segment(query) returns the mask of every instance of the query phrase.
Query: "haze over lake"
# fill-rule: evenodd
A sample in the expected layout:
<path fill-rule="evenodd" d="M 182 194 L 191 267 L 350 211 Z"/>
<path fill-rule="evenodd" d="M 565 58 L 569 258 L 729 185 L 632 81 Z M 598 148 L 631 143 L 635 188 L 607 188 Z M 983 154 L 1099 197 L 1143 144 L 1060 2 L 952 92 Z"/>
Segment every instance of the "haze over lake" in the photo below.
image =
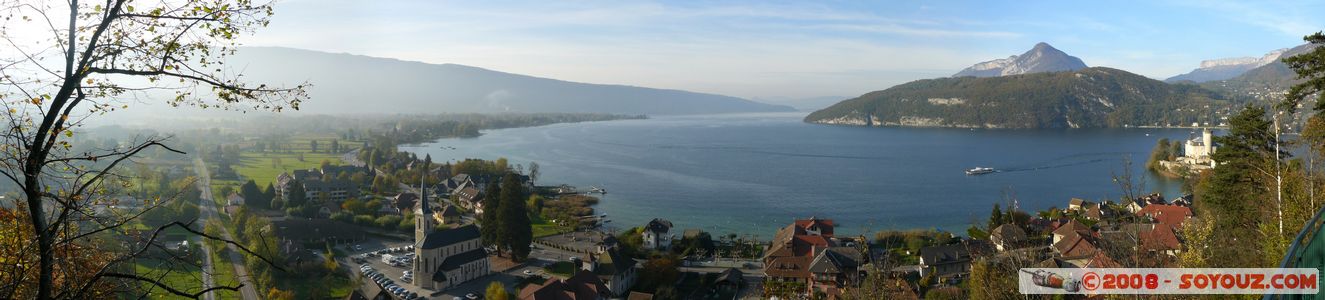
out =
<path fill-rule="evenodd" d="M 1146 158 L 1158 138 L 1186 139 L 1193 131 L 1185 129 L 995 130 L 842 127 L 802 123 L 803 113 L 752 114 L 657 117 L 650 119 L 567 124 L 487 131 L 477 139 L 444 139 L 424 145 L 401 146 L 401 150 L 430 155 L 437 161 L 471 158 L 494 159 L 505 156 L 513 164 L 527 165 L 531 160 L 541 165 L 540 185 L 569 184 L 588 191 L 589 186 L 604 186 L 609 192 L 595 209 L 610 216 L 612 228 L 639 226 L 656 217 L 671 220 L 679 228 L 700 228 L 711 232 L 753 234 L 765 239 L 794 219 L 814 216 L 837 219 L 841 233 L 856 234 L 863 230 L 933 228 L 962 232 L 974 220 L 984 223 L 994 202 L 1002 204 L 1004 191 L 1014 192 L 1023 210 L 1034 211 L 1054 206 L 1063 207 L 1072 196 L 1091 200 L 1118 199 L 1122 193 L 1110 175 L 1123 172 L 1123 158 L 1131 156 L 1134 176 L 1150 190 L 1174 197 L 1181 195 L 1181 181 L 1164 179 L 1143 170 Z M 1002 172 L 980 176 L 967 176 L 963 171 L 977 166 L 995 168 Z"/>

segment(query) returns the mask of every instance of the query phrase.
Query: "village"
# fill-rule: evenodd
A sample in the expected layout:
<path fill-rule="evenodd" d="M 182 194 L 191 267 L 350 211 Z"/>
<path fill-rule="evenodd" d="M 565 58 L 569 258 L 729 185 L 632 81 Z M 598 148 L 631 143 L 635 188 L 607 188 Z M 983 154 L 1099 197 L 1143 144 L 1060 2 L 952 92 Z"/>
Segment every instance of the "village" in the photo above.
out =
<path fill-rule="evenodd" d="M 1182 246 L 1179 231 L 1191 214 L 1191 195 L 1169 201 L 1156 193 L 1117 203 L 1069 199 L 1062 210 L 1054 208 L 1031 215 L 1011 207 L 1003 213 L 996 207 L 987 226 L 973 226 L 966 237 L 935 231 L 880 232 L 873 236 L 838 236 L 832 218 L 809 216 L 777 229 L 771 242 L 726 238 L 715 241 L 712 234 L 695 229 L 682 229 L 662 218 L 619 232 L 601 227 L 607 216 L 594 214 L 586 204 L 576 213 L 559 215 L 577 218 L 575 225 L 540 234 L 532 241 L 527 259 L 516 261 L 484 243 L 480 228 L 487 186 L 496 183 L 496 176 L 455 173 L 445 165 L 422 170 L 419 182 L 438 177 L 447 178 L 420 186 L 399 182 L 402 191 L 365 210 L 376 216 L 400 216 L 414 221 L 410 236 L 370 223 L 342 222 L 346 201 L 363 196 L 351 181 L 333 179 L 346 173 L 370 175 L 377 171 L 368 166 L 330 166 L 278 175 L 275 189 L 283 200 L 301 189 L 308 199 L 324 198 L 310 218 L 275 216 L 269 218 L 288 260 L 316 260 L 320 250 L 308 251 L 299 246 L 322 243 L 344 250 L 345 256 L 339 258 L 352 277 L 363 277 L 347 299 L 481 298 L 495 285 L 519 299 L 742 299 L 746 298 L 841 299 L 864 285 L 884 283 L 882 287 L 899 298 L 963 298 L 975 276 L 973 266 L 979 258 L 1025 267 L 1086 268 L 1176 266 Z M 542 187 L 548 199 L 541 206 L 562 201 L 560 197 L 587 197 L 568 186 Z M 232 192 L 226 211 L 237 211 L 245 200 Z M 528 175 L 519 175 L 520 183 L 530 190 L 540 190 Z M 403 163 L 404 170 L 431 165 L 427 161 Z"/>
<path fill-rule="evenodd" d="M 366 143 L 350 148 L 338 144 L 332 148 L 296 153 L 325 161 L 303 163 L 301 168 L 252 168 L 253 155 L 295 158 L 286 153 L 222 148 L 194 159 L 202 195 L 196 200 L 209 232 L 229 234 L 243 245 L 276 244 L 270 256 L 283 271 L 314 275 L 301 279 L 262 279 L 278 272 L 220 243 L 200 243 L 182 251 L 204 255 L 216 280 L 250 280 L 268 290 L 288 290 L 295 294 L 352 299 L 477 299 L 490 297 L 528 299 L 836 299 L 885 294 L 894 299 L 962 299 L 981 292 L 1016 292 L 1016 270 L 1025 267 L 1084 268 L 1181 266 L 1184 222 L 1193 217 L 1193 195 L 1170 199 L 1156 193 L 1113 200 L 1066 199 L 1062 206 L 1034 212 L 1022 211 L 1015 201 L 994 207 L 987 222 L 972 224 L 964 234 L 932 230 L 890 230 L 842 235 L 832 216 L 806 215 L 769 230 L 772 240 L 700 230 L 659 217 L 642 224 L 610 224 L 610 216 L 593 211 L 602 190 L 584 191 L 568 185 L 538 185 L 538 166 L 511 165 L 503 159 L 491 161 L 472 159 L 442 163 Z M 490 206 L 515 201 L 528 220 L 527 251 L 517 255 L 511 242 L 495 242 L 485 223 L 503 214 Z M 184 177 L 188 167 L 159 168 L 161 180 Z M 252 178 L 271 180 L 267 188 L 258 188 Z M 229 265 L 250 275 L 228 274 Z M 520 190 L 512 201 L 503 190 Z M 227 161 L 250 161 L 246 164 L 227 165 Z M 279 170 L 264 177 L 257 171 Z"/>

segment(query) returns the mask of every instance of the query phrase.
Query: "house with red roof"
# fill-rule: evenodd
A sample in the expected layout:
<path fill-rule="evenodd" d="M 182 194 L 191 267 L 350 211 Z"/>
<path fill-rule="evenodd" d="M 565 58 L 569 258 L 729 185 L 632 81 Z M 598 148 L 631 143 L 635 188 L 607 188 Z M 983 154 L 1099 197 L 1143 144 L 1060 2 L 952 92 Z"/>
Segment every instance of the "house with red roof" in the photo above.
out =
<path fill-rule="evenodd" d="M 1167 225 L 1173 228 L 1181 228 L 1182 223 L 1194 215 L 1189 207 L 1164 204 L 1152 204 L 1146 206 L 1137 212 L 1138 215 L 1148 217 L 1152 219 L 1158 223 Z"/>
<path fill-rule="evenodd" d="M 865 264 L 864 255 L 857 249 L 843 245 L 833 237 L 835 224 L 832 220 L 813 218 L 796 221 L 779 230 L 775 235 L 772 243 L 763 256 L 766 280 L 804 283 L 807 288 L 806 295 L 822 292 L 833 298 L 840 296 L 849 288 L 855 286 L 861 277 L 859 267 Z"/>

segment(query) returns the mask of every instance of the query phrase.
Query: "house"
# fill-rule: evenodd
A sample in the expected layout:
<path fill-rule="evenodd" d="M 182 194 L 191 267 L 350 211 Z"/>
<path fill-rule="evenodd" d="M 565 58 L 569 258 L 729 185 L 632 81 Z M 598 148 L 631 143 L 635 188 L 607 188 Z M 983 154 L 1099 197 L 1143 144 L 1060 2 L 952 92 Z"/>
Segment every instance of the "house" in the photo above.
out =
<path fill-rule="evenodd" d="M 364 284 L 363 284 L 348 295 L 343 299 L 350 300 L 390 300 L 394 298 L 387 292 L 381 288 L 381 287 L 374 283 L 369 282 Z"/>
<path fill-rule="evenodd" d="M 808 270 L 812 276 L 810 290 L 822 292 L 833 298 L 838 298 L 845 292 L 844 288 L 853 286 L 864 277 L 860 268 L 865 262 L 860 251 L 854 247 L 831 247 L 820 249 L 816 249 L 817 253 L 809 265 Z"/>
<path fill-rule="evenodd" d="M 599 300 L 608 299 L 612 296 L 606 285 L 592 271 L 582 270 L 569 278 L 565 279 L 549 279 L 540 284 L 530 284 L 521 289 L 518 294 L 518 299 L 525 300 Z"/>
<path fill-rule="evenodd" d="M 1162 194 L 1157 193 L 1153 193 L 1145 196 L 1138 197 L 1130 201 L 1127 205 L 1127 210 L 1133 213 L 1137 213 L 1145 207 L 1154 204 L 1168 204 Z"/>
<path fill-rule="evenodd" d="M 459 224 L 461 215 L 458 208 L 452 205 L 446 205 L 438 212 L 434 214 L 434 218 L 442 224 L 444 225 L 455 224 Z"/>
<path fill-rule="evenodd" d="M 1136 213 L 1139 215 L 1147 217 L 1159 223 L 1175 228 L 1181 228 L 1182 223 L 1193 216 L 1191 209 L 1188 207 L 1174 205 L 1160 204 L 1153 204 L 1147 206 Z"/>
<path fill-rule="evenodd" d="M 994 229 L 990 234 L 990 240 L 994 245 L 998 251 L 1005 251 L 1018 248 L 1026 243 L 1027 237 L 1025 231 L 1015 224 L 1004 224 Z"/>
<path fill-rule="evenodd" d="M 655 218 L 648 223 L 643 229 L 641 233 L 643 238 L 643 247 L 649 249 L 664 250 L 670 247 L 672 238 L 669 230 L 674 226 L 670 221 Z"/>
<path fill-rule="evenodd" d="M 608 287 L 608 292 L 614 297 L 624 296 L 635 283 L 638 278 L 636 267 L 637 262 L 633 259 L 620 253 L 620 248 L 613 247 L 596 254 L 591 253 L 585 260 L 582 260 L 579 269 L 592 272 L 597 275 L 600 281 Z"/>
<path fill-rule="evenodd" d="M 796 221 L 776 232 L 772 243 L 767 249 L 762 259 L 767 280 L 801 283 L 805 285 L 807 294 L 822 292 L 832 297 L 842 294 L 846 289 L 856 286 L 861 278 L 860 267 L 867 263 L 863 253 L 853 247 L 842 247 L 847 244 L 834 238 L 834 221 L 827 219 L 812 218 Z"/>
<path fill-rule="evenodd" d="M 719 274 L 714 283 L 714 288 L 720 293 L 736 293 L 745 286 L 745 281 L 743 272 L 735 268 L 728 268 Z"/>
<path fill-rule="evenodd" d="M 363 174 L 369 178 L 376 174 L 366 167 L 348 166 L 328 166 L 314 169 L 302 170 L 296 170 L 278 175 L 274 187 L 281 199 L 289 199 L 289 193 L 293 184 L 299 184 L 303 186 L 307 200 L 342 202 L 350 198 L 355 198 L 359 196 L 360 185 L 346 178 L 351 174 Z"/>
<path fill-rule="evenodd" d="M 407 211 L 411 210 L 415 207 L 416 203 L 419 199 L 418 194 L 410 192 L 402 192 L 393 197 L 391 202 L 393 206 L 399 214 L 403 215 Z"/>
<path fill-rule="evenodd" d="M 447 193 L 453 193 L 456 191 L 463 189 L 467 187 L 472 187 L 476 186 L 468 174 L 462 174 L 464 173 L 453 176 L 442 183 L 442 187 L 445 188 Z"/>
<path fill-rule="evenodd" d="M 1092 230 L 1088 227 L 1075 220 L 1069 220 L 1067 223 L 1059 226 L 1052 232 L 1053 237 L 1052 239 L 1052 243 L 1056 244 L 1065 238 L 1076 235 L 1092 235 Z"/>
<path fill-rule="evenodd" d="M 456 198 L 456 204 L 471 210 L 478 214 L 482 214 L 482 202 L 483 196 L 478 188 L 471 186 L 464 187 L 459 190 L 452 192 L 452 196 Z"/>
<path fill-rule="evenodd" d="M 654 299 L 654 295 L 652 294 L 640 292 L 632 291 L 626 299 L 629 300 L 650 300 Z"/>
<path fill-rule="evenodd" d="M 1080 211 L 1095 203 L 1088 201 L 1078 198 L 1071 198 L 1069 202 L 1068 209 L 1074 211 Z"/>
<path fill-rule="evenodd" d="M 1192 207 L 1194 199 L 1194 195 L 1190 194 L 1182 196 L 1177 199 L 1173 200 L 1171 204 L 1173 205 L 1187 207 Z"/>
<path fill-rule="evenodd" d="M 272 221 L 270 231 L 280 240 L 290 241 L 300 244 L 310 242 L 330 242 L 338 244 L 347 243 L 353 243 L 365 239 L 366 235 L 359 226 L 326 219 L 289 219 Z"/>
<path fill-rule="evenodd" d="M 245 198 L 241 196 L 236 193 L 231 193 L 231 194 L 227 196 L 227 206 L 243 206 L 245 203 Z"/>
<path fill-rule="evenodd" d="M 939 278 L 959 278 L 963 277 L 969 273 L 971 265 L 971 256 L 967 249 L 962 245 L 955 244 L 924 247 L 920 249 L 920 275 L 923 277 L 932 274 Z"/>

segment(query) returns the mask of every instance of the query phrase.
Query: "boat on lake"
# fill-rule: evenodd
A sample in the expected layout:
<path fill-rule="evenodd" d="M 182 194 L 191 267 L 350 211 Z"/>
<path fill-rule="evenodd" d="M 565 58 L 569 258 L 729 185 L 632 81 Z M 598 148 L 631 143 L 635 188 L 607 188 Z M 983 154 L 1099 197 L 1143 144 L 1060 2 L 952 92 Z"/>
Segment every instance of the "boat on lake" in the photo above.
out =
<path fill-rule="evenodd" d="M 992 168 L 982 167 L 978 167 L 964 171 L 968 175 L 980 175 L 992 173 L 996 172 L 996 170 Z"/>

